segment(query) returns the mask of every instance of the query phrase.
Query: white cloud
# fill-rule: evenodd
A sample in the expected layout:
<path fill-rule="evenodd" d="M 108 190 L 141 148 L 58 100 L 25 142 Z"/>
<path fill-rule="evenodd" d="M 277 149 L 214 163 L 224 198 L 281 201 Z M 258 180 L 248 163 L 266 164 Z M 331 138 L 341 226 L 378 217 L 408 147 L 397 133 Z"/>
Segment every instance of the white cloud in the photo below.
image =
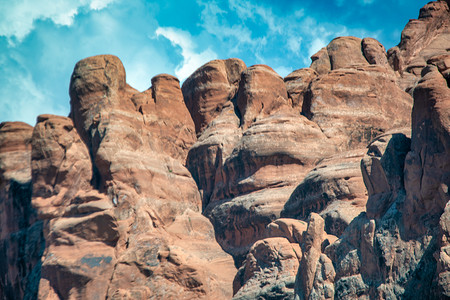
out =
<path fill-rule="evenodd" d="M 361 0 L 363 1 L 358 1 L 363 5 L 367 5 L 371 4 L 376 0 Z"/>
<path fill-rule="evenodd" d="M 358 4 L 363 6 L 371 4 L 375 2 L 375 0 L 357 0 Z M 344 6 L 344 5 L 346 1 L 344 0 L 335 0 L 335 2 L 336 6 L 340 7 Z"/>
<path fill-rule="evenodd" d="M 305 16 L 305 10 L 303 9 L 298 9 L 300 10 L 296 10 L 294 13 L 295 18 L 298 18 L 299 19 Z"/>
<path fill-rule="evenodd" d="M 202 9 L 201 16 L 202 24 L 200 24 L 207 32 L 217 37 L 223 41 L 223 40 L 227 38 L 231 38 L 235 39 L 238 43 L 234 45 L 230 52 L 234 52 L 238 50 L 240 44 L 246 44 L 255 45 L 260 41 L 257 39 L 252 39 L 251 32 L 248 28 L 242 25 L 237 24 L 229 25 L 226 18 L 227 12 L 223 10 L 214 2 L 203 2 L 199 1 L 199 5 L 203 6 L 203 11 Z"/>
<path fill-rule="evenodd" d="M 92 0 L 92 2 L 90 4 L 90 8 L 94 10 L 100 10 L 106 7 L 111 3 L 115 1 L 116 0 Z"/>
<path fill-rule="evenodd" d="M 158 37 L 162 36 L 169 40 L 173 45 L 181 48 L 181 54 L 184 60 L 175 68 L 175 73 L 181 82 L 193 73 L 199 67 L 207 62 L 217 58 L 217 54 L 209 48 L 204 51 L 200 53 L 196 53 L 194 49 L 198 46 L 192 41 L 192 38 L 189 32 L 180 29 L 168 27 L 158 27 L 155 33 Z"/>
<path fill-rule="evenodd" d="M 275 72 L 277 72 L 280 76 L 284 78 L 285 77 L 293 71 L 294 70 L 290 67 L 281 66 L 279 67 L 274 68 Z"/>
<path fill-rule="evenodd" d="M 316 53 L 322 48 L 327 45 L 326 41 L 320 38 L 315 38 L 310 44 L 309 48 L 308 49 L 308 56 L 310 57 L 314 54 Z"/>
<path fill-rule="evenodd" d="M 287 44 L 290 51 L 294 52 L 298 52 L 300 50 L 302 38 L 300 36 L 296 36 L 296 37 L 289 38 Z"/>
<path fill-rule="evenodd" d="M 79 9 L 79 15 L 72 26 L 68 27 L 57 26 L 49 22 L 45 24 L 36 23 L 33 33 L 33 39 L 29 39 L 12 47 L 8 46 L 6 38 L 0 38 L 0 122 L 8 120 L 14 121 L 19 120 L 34 125 L 37 114 L 48 113 L 62 115 L 67 115 L 70 109 L 68 92 L 70 79 L 75 63 L 79 60 L 89 56 L 101 54 L 113 54 L 118 56 L 122 61 L 127 72 L 127 82 L 140 90 L 147 89 L 150 85 L 150 79 L 156 74 L 169 72 L 175 68 L 166 55 L 161 43 L 149 43 L 147 35 L 156 29 L 157 23 L 153 16 L 151 11 L 146 11 L 134 1 L 133 8 L 128 9 L 130 2 L 112 6 L 100 11 L 89 10 L 87 6 Z"/>
<path fill-rule="evenodd" d="M 88 7 L 95 10 L 104 8 L 115 0 L 60 0 L 56 1 L 38 0 L 16 0 L 14 1 L 0 1 L 0 36 L 6 36 L 9 40 L 10 44 L 14 44 L 14 40 L 21 42 L 34 28 L 34 22 L 38 20 L 44 20 L 49 19 L 57 25 L 67 26 L 71 26 L 80 8 Z"/>
<path fill-rule="evenodd" d="M 38 88 L 30 73 L 25 70 L 18 71 L 2 66 L 3 72 L 0 76 L 0 82 L 3 86 L 7 86 L 9 89 L 0 89 L 0 99 L 4 99 L 0 103 L 0 121 L 22 121 L 34 126 L 36 121 L 36 116 L 44 113 L 60 115 L 66 115 L 67 113 L 65 108 L 58 106 L 51 102 L 49 95 L 44 94 L 42 90 Z"/>
<path fill-rule="evenodd" d="M 229 8 L 237 13 L 240 19 L 250 19 L 254 21 L 259 17 L 263 22 L 263 23 L 267 25 L 269 29 L 269 33 L 273 34 L 275 33 L 282 34 L 282 27 L 278 16 L 274 15 L 271 9 L 263 6 L 254 4 L 249 1 L 237 0 L 229 0 Z"/>
<path fill-rule="evenodd" d="M 309 16 L 305 9 L 301 8 L 284 15 L 274 13 L 271 7 L 264 4 L 241 0 L 228 0 L 228 7 L 220 2 L 198 0 L 197 2 L 203 9 L 201 13 L 201 27 L 211 35 L 219 38 L 222 45 L 227 45 L 228 53 L 251 53 L 256 63 L 272 63 L 276 65 L 280 63 L 270 59 L 271 52 L 277 51 L 278 55 L 286 55 L 291 59 L 299 59 L 305 66 L 310 63 L 309 57 L 329 42 L 332 38 L 351 34 L 360 37 L 365 32 L 355 29 L 349 30 L 343 25 L 321 22 Z M 343 5 L 345 0 L 336 0 L 338 5 Z M 360 1 L 371 2 L 375 0 L 357 0 Z"/>

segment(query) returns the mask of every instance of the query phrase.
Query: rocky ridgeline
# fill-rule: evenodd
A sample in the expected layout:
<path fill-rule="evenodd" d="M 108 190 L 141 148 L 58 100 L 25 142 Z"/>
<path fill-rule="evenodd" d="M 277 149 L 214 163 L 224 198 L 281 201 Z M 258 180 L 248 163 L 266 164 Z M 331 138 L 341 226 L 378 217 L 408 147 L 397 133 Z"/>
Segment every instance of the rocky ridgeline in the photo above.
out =
<path fill-rule="evenodd" d="M 430 2 L 420 10 L 419 19 L 410 21 L 404 29 L 399 45 L 387 51 L 373 38 L 338 37 L 313 56 L 310 68 L 297 70 L 283 78 L 266 65 L 247 66 L 239 59 L 215 60 L 198 69 L 180 86 L 178 79 L 165 73 L 154 77 L 148 90 L 140 92 L 127 85 L 123 64 L 113 55 L 89 57 L 76 63 L 70 83 L 71 111 L 69 117 L 40 115 L 34 128 L 18 121 L 0 124 L 0 252 L 4 258 L 0 264 L 0 299 L 237 299 L 437 299 L 450 297 L 450 198 L 450 13 L 447 1 Z"/>

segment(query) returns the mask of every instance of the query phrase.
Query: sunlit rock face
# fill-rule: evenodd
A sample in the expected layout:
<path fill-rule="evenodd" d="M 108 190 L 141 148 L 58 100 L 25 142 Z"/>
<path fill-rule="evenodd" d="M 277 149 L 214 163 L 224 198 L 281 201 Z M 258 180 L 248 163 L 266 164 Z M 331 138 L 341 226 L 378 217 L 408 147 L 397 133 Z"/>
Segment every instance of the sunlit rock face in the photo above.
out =
<path fill-rule="evenodd" d="M 201 214 L 201 198 L 195 182 L 184 165 L 188 150 L 196 140 L 194 123 L 185 105 L 178 79 L 165 73 L 152 78 L 151 88 L 141 93 L 126 84 L 125 71 L 120 60 L 115 56 L 103 55 L 87 58 L 77 63 L 72 76 L 70 88 L 72 110 L 69 117 L 46 115 L 39 116 L 31 138 L 31 162 L 32 202 L 40 219 L 44 220 L 45 251 L 43 256 L 38 294 L 39 299 L 127 299 L 216 298 L 223 299 L 232 297 L 232 283 L 236 270 L 232 258 L 222 250 L 215 240 L 214 229 L 209 220 Z"/>
<path fill-rule="evenodd" d="M 375 40 L 346 37 L 331 41 L 326 57 L 334 67 L 326 72 L 314 68 L 314 62 L 309 69 L 297 70 L 282 80 L 270 67 L 261 65 L 252 66 L 242 71 L 237 90 L 222 99 L 228 99 L 214 119 L 198 133 L 198 140 L 189 151 L 187 164 L 202 194 L 204 214 L 209 217 L 216 229 L 216 237 L 224 249 L 233 255 L 239 265 L 253 243 L 265 236 L 265 226 L 281 216 L 300 218 L 306 220 L 311 212 L 320 212 L 325 217 L 327 230 L 334 234 L 341 234 L 354 217 L 364 211 L 367 198 L 359 166 L 367 144 L 375 137 L 395 128 L 410 126 L 410 115 L 413 98 L 396 85 L 396 75 L 388 65 L 383 47 Z M 189 93 L 187 97 L 199 107 L 208 99 L 206 95 L 212 95 L 211 101 L 216 101 L 214 80 L 219 69 L 227 61 L 213 61 L 200 68 L 187 81 L 192 90 L 203 92 L 197 95 Z M 312 197 L 300 191 L 302 186 L 309 191 L 312 183 L 318 194 Z M 345 50 L 351 52 L 354 59 L 346 64 L 341 52 Z M 223 68 L 221 78 L 227 78 L 227 70 Z M 304 206 L 303 213 L 298 212 Z"/>
<path fill-rule="evenodd" d="M 388 51 L 374 38 L 338 37 L 311 57 L 311 67 L 296 70 L 283 78 L 267 65 L 246 66 L 240 59 L 214 60 L 200 67 L 182 84 L 173 75 L 161 74 L 151 78 L 148 90 L 140 92 L 126 84 L 126 72 L 119 58 L 110 54 L 85 58 L 75 65 L 70 84 L 71 111 L 69 117 L 41 114 L 34 127 L 18 122 L 0 123 L 0 253 L 6 258 L 0 262 L 0 299 L 404 299 L 444 299 L 450 296 L 449 271 L 450 207 L 450 114 L 449 11 L 448 2 L 436 1 L 423 6 L 417 20 L 411 20 L 404 29 L 399 45 Z"/>

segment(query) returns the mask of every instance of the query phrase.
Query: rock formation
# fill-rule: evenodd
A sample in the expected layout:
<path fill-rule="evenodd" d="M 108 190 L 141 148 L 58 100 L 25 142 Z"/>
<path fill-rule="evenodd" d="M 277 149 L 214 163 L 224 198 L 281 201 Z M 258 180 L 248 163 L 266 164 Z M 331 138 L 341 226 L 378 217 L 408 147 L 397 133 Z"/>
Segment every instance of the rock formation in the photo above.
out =
<path fill-rule="evenodd" d="M 409 125 L 411 106 L 412 102 L 411 97 L 395 85 L 395 76 L 393 72 L 385 67 L 374 65 L 362 65 L 354 68 L 343 68 L 331 71 L 312 81 L 306 93 L 301 112 L 311 120 L 317 123 L 326 136 L 334 142 L 341 151 L 363 147 L 375 137 L 390 129 Z"/>
<path fill-rule="evenodd" d="M 340 236 L 353 219 L 365 210 L 367 195 L 361 175 L 360 164 L 364 149 L 347 151 L 323 160 L 315 168 L 311 170 L 293 192 L 285 204 L 280 216 L 285 217 L 306 220 L 312 212 L 319 212 L 325 221 L 325 228 L 326 232 L 338 236 Z"/>
<path fill-rule="evenodd" d="M 276 237 L 274 238 L 267 238 L 256 242 L 251 248 L 242 266 L 236 275 L 233 288 L 235 292 L 233 299 L 256 299 L 260 298 L 267 299 L 272 299 L 293 297 L 294 291 L 295 278 L 301 257 L 301 251 L 297 244 L 291 244 L 286 238 Z"/>
<path fill-rule="evenodd" d="M 367 213 L 363 213 L 352 222 L 338 241 L 325 249 L 325 253 L 334 261 L 336 273 L 335 284 L 335 298 L 361 297 L 380 298 L 401 297 L 415 299 L 440 298 L 449 297 L 447 275 L 448 261 L 446 257 L 446 205 L 450 198 L 448 191 L 449 149 L 450 138 L 449 129 L 449 87 L 437 67 L 430 65 L 424 69 L 419 85 L 414 89 L 414 102 L 411 141 L 403 134 L 395 133 L 377 140 L 380 145 L 369 148 L 369 157 L 362 160 L 362 168 L 369 195 Z"/>
<path fill-rule="evenodd" d="M 31 139 L 33 128 L 27 124 L 19 122 L 6 122 L 0 124 L 0 253 L 1 257 L 0 264 L 0 299 L 36 299 L 40 275 L 40 260 L 45 247 L 42 222 L 37 219 L 36 211 L 31 204 L 31 195 L 32 191 L 30 159 L 31 155 Z"/>
<path fill-rule="evenodd" d="M 206 64 L 194 72 L 183 84 L 182 88 L 185 102 L 195 124 L 195 128 L 197 133 L 201 132 L 213 119 L 219 115 L 223 108 L 224 104 L 235 96 L 241 76 L 242 71 L 246 69 L 245 63 L 238 59 L 228 59 L 226 60 L 215 60 Z"/>
<path fill-rule="evenodd" d="M 304 96 L 311 81 L 318 76 L 318 73 L 314 70 L 310 68 L 305 68 L 296 70 L 285 77 L 284 80 L 288 94 L 294 108 L 298 108 L 299 112 L 301 112 L 303 104 Z"/>
<path fill-rule="evenodd" d="M 210 218 L 216 229 L 216 235 L 219 243 L 239 261 L 243 260 L 251 245 L 264 236 L 266 225 L 280 216 L 280 211 L 297 183 L 305 176 L 307 171 L 321 158 L 333 154 L 336 147 L 329 142 L 318 126 L 297 112 L 289 101 L 285 83 L 272 69 L 266 66 L 259 65 L 243 70 L 236 96 L 224 104 L 221 113 L 201 132 L 198 140 L 189 151 L 187 165 L 203 194 L 204 213 Z M 215 86 L 198 81 L 200 87 Z M 195 72 L 191 78 L 200 77 Z M 205 66 L 196 72 L 204 72 Z M 194 98 L 199 102 L 203 98 Z M 193 79 L 188 79 L 191 85 Z"/>
<path fill-rule="evenodd" d="M 401 76 L 399 79 L 399 85 L 407 91 L 411 91 L 421 76 L 421 71 L 427 64 L 428 60 L 437 55 L 441 55 L 448 56 L 450 34 L 449 3 L 445 1 L 434 1 L 425 5 L 420 11 L 418 19 L 411 19 L 402 31 L 400 44 L 388 50 L 388 58 L 390 66 Z"/>
<path fill-rule="evenodd" d="M 4 214 L 23 213 L 23 222 L 16 225 L 6 217 L 1 220 L 5 222 L 2 249 L 11 258 L 7 261 L 20 265 L 3 268 L 2 274 L 5 296 L 22 295 L 29 289 L 35 294 L 28 293 L 29 298 L 49 299 L 96 298 L 124 299 L 173 298 L 229 298 L 232 294 L 232 283 L 236 270 L 232 258 L 222 250 L 215 240 L 214 230 L 209 220 L 200 214 L 201 200 L 195 183 L 184 164 L 188 150 L 195 140 L 194 124 L 185 106 L 178 80 L 172 76 L 163 74 L 153 78 L 151 88 L 141 94 L 125 83 L 125 72 L 119 58 L 109 55 L 86 58 L 75 65 L 70 88 L 72 110 L 69 118 L 50 115 L 39 115 L 35 129 L 19 124 L 2 124 L 2 189 L 5 205 Z M 14 235 L 21 236 L 29 241 L 29 249 L 18 243 Z M 41 241 L 34 231 L 45 237 L 45 253 L 39 247 Z M 36 214 L 40 220 L 40 231 L 31 226 Z M 24 261 L 24 257 L 13 258 L 13 255 L 30 255 L 31 261 Z M 36 211 L 33 216 L 29 201 Z M 42 255 L 42 266 L 37 263 Z M 38 271 L 31 270 L 35 264 Z M 10 206 L 18 201 L 17 207 Z M 20 266 L 21 270 L 13 271 Z"/>
<path fill-rule="evenodd" d="M 0 248 L 0 299 L 274 299 L 444 299 L 450 297 L 450 60 L 450 12 L 447 0 L 427 3 L 421 10 L 418 20 L 411 20 L 405 28 L 399 45 L 387 51 L 373 38 L 338 37 L 311 57 L 311 67 L 296 70 L 283 79 L 268 65 L 247 66 L 240 59 L 214 60 L 199 68 L 180 86 L 178 79 L 163 73 L 154 77 L 148 90 L 139 92 L 127 84 L 125 70 L 120 60 L 111 54 L 86 58 L 76 64 L 70 82 L 71 111 L 69 116 L 40 115 L 34 127 L 18 122 L 0 123 Z"/>

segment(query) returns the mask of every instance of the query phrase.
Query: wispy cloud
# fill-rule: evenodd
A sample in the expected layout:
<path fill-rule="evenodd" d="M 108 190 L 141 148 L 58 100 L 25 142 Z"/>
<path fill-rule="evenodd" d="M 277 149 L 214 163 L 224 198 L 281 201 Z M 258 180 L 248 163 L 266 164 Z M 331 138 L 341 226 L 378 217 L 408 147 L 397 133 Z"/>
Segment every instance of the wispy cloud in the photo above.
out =
<path fill-rule="evenodd" d="M 25 37 L 21 43 L 16 42 L 14 46 L 8 45 L 8 40 L 0 37 L 0 116 L 0 121 L 13 120 L 20 120 L 34 125 L 37 115 L 47 113 L 67 115 L 70 109 L 68 91 L 71 73 L 75 64 L 79 60 L 89 56 L 103 54 L 113 54 L 118 56 L 124 64 L 127 74 L 127 82 L 132 86 L 140 90 L 146 89 L 151 85 L 150 81 L 151 77 L 159 73 L 168 73 L 173 72 L 175 65 L 167 55 L 165 49 L 158 44 L 149 42 L 148 35 L 153 34 L 157 27 L 157 23 L 153 16 L 153 12 L 147 4 L 141 4 L 140 0 L 111 2 L 112 1 L 85 1 L 86 4 L 78 9 L 78 13 L 71 26 L 58 26 L 54 21 L 34 22 L 31 35 Z M 106 5 L 108 9 L 100 9 Z"/>
<path fill-rule="evenodd" d="M 375 2 L 375 0 L 359 0 L 356 2 L 360 5 L 365 6 L 371 4 Z M 346 0 L 335 0 L 335 2 L 336 6 L 341 7 L 345 4 Z"/>
<path fill-rule="evenodd" d="M 90 8 L 94 10 L 98 10 L 102 9 L 106 7 L 111 3 L 115 1 L 116 0 L 92 0 L 90 4 Z"/>
<path fill-rule="evenodd" d="M 20 42 L 33 30 L 35 21 L 48 19 L 57 25 L 66 26 L 72 26 L 74 18 L 78 13 L 81 8 L 97 10 L 105 8 L 110 3 L 115 0 L 60 0 L 56 1 L 36 0 L 17 0 L 13 1 L 0 1 L 0 36 L 6 36 L 12 46 L 16 42 Z"/>
<path fill-rule="evenodd" d="M 229 47 L 231 53 L 239 51 L 241 45 L 251 45 L 255 46 L 261 42 L 261 39 L 252 37 L 252 33 L 250 29 L 243 25 L 239 24 L 234 24 L 230 25 L 228 21 L 228 16 L 229 12 L 220 8 L 216 2 L 212 1 L 198 1 L 198 4 L 203 8 L 201 14 L 201 22 L 199 25 L 208 33 L 219 38 L 220 42 L 228 43 Z"/>
<path fill-rule="evenodd" d="M 74 64 L 82 58 L 100 54 L 115 54 L 121 59 L 127 72 L 127 83 L 140 90 L 148 89 L 151 77 L 159 73 L 171 73 L 183 80 L 203 64 L 215 58 L 239 57 L 248 65 L 262 63 L 270 66 L 283 76 L 292 70 L 310 65 L 309 57 L 335 37 L 340 35 L 369 36 L 377 38 L 377 32 L 369 32 L 356 28 L 360 23 L 348 22 L 356 11 L 364 9 L 363 4 L 376 8 L 377 0 L 356 0 L 356 5 L 346 0 L 332 0 L 330 7 L 336 10 L 336 1 L 340 1 L 347 9 L 342 8 L 349 16 L 332 18 L 327 10 L 319 12 L 310 10 L 320 4 L 312 0 L 293 3 L 279 2 L 232 0 L 196 0 L 198 5 L 175 1 L 157 2 L 144 0 L 0 0 L 0 104 L 0 121 L 18 119 L 34 124 L 37 114 L 49 112 L 67 115 L 69 110 L 68 87 Z M 187 13 L 177 16 L 173 11 L 183 9 Z M 412 4 L 404 0 L 395 0 L 406 6 Z"/>
<path fill-rule="evenodd" d="M 0 100 L 0 121 L 22 121 L 34 126 L 37 115 L 42 114 L 42 107 L 46 107 L 46 113 L 63 115 L 68 112 L 62 107 L 52 102 L 50 97 L 46 94 L 38 87 L 29 71 L 21 66 L 18 61 L 16 67 L 7 66 L 5 56 L 2 56 L 0 60 L 0 68 L 3 70 L 0 73 L 0 86 L 9 87 L 0 89 Z"/>
<path fill-rule="evenodd" d="M 375 2 L 375 0 L 360 0 L 362 1 L 358 1 L 363 5 L 367 5 L 371 4 Z"/>
<path fill-rule="evenodd" d="M 322 48 L 327 45 L 327 42 L 321 38 L 317 38 L 313 39 L 309 46 L 308 51 L 308 56 L 310 57 L 314 54 L 316 53 Z"/>
<path fill-rule="evenodd" d="M 217 58 L 217 54 L 209 48 L 204 51 L 197 53 L 195 50 L 197 46 L 193 41 L 191 36 L 189 32 L 180 29 L 168 27 L 159 27 L 155 32 L 157 36 L 162 36 L 169 40 L 174 46 L 181 48 L 181 54 L 184 60 L 176 67 L 175 72 L 176 76 L 182 81 L 192 74 L 199 67 L 209 61 Z"/>
<path fill-rule="evenodd" d="M 285 77 L 293 71 L 294 70 L 290 67 L 280 66 L 281 67 L 277 67 L 274 69 L 276 73 L 278 73 L 281 77 Z"/>
<path fill-rule="evenodd" d="M 277 56 L 284 55 L 292 59 L 298 59 L 307 66 L 312 51 L 318 50 L 334 37 L 349 32 L 345 26 L 335 24 L 319 23 L 307 14 L 306 10 L 301 8 L 283 15 L 276 14 L 270 6 L 254 2 L 239 0 L 229 0 L 227 6 L 220 2 L 221 6 L 213 1 L 204 2 L 200 0 L 197 2 L 203 9 L 201 13 L 201 26 L 206 32 L 219 38 L 223 44 L 227 44 L 229 49 L 237 53 L 245 51 L 252 54 L 258 63 L 270 63 L 270 53 L 277 52 Z"/>

